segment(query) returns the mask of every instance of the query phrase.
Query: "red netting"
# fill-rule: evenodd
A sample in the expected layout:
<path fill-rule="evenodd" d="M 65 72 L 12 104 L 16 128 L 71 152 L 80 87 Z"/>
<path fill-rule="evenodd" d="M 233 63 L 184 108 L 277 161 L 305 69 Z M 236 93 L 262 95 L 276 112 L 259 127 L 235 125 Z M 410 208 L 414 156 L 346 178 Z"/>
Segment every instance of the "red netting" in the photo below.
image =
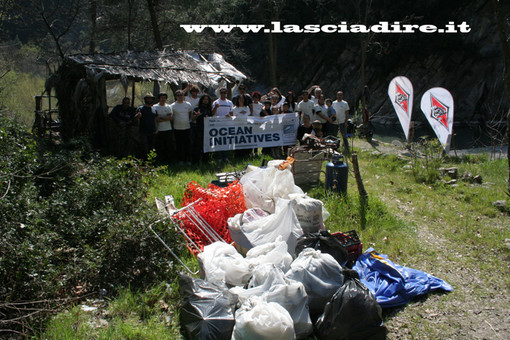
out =
<path fill-rule="evenodd" d="M 201 201 L 193 205 L 194 209 L 202 219 L 220 235 L 222 239 L 228 243 L 232 242 L 228 228 L 227 219 L 245 211 L 246 207 L 242 190 L 242 186 L 239 182 L 235 182 L 223 188 L 210 184 L 205 189 L 193 181 L 187 184 L 182 203 L 183 207 L 201 198 Z M 175 216 L 180 222 L 186 234 L 202 249 L 211 242 L 193 222 L 189 212 L 183 210 Z M 192 252 L 196 255 L 198 250 L 189 247 Z"/>

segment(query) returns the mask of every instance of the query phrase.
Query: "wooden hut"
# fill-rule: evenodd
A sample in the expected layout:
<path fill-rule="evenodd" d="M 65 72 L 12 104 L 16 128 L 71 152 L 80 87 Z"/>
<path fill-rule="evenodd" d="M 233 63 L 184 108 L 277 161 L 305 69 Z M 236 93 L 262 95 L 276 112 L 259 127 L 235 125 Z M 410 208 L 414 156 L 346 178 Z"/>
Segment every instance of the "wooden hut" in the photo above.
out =
<path fill-rule="evenodd" d="M 61 136 L 65 140 L 78 136 L 91 136 L 98 133 L 101 126 L 101 119 L 105 119 L 107 112 L 108 104 L 112 105 L 117 103 L 107 103 L 106 82 L 110 80 L 119 80 L 126 90 L 131 86 L 131 96 L 134 103 L 135 87 L 136 82 L 148 81 L 155 82 L 155 93 L 161 84 L 168 84 L 174 92 L 184 83 L 193 83 L 208 89 L 220 86 L 231 86 L 236 82 L 246 79 L 245 75 L 230 64 L 219 54 L 214 53 L 206 55 L 191 51 L 165 51 L 143 51 L 139 52 L 129 51 L 105 54 L 81 54 L 71 55 L 66 58 L 55 74 L 50 77 L 47 83 L 46 92 L 50 94 L 54 87 L 58 103 Z"/>

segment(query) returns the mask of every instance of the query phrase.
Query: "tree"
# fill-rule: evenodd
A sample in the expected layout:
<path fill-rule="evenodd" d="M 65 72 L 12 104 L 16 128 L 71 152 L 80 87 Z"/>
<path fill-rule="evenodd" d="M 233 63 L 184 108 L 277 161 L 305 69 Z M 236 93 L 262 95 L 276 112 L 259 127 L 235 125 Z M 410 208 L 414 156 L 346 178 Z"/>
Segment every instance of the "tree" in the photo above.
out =
<path fill-rule="evenodd" d="M 78 17 L 81 13 L 82 7 L 82 0 L 71 0 L 67 1 L 59 0 L 55 1 L 35 0 L 31 0 L 27 9 L 22 2 L 17 3 L 18 9 L 27 13 L 27 17 L 37 17 L 41 20 L 55 44 L 56 49 L 60 58 L 64 58 L 66 54 L 66 49 L 63 45 L 62 41 L 64 36 L 69 33 L 71 29 L 76 22 Z"/>
<path fill-rule="evenodd" d="M 156 46 L 157 49 L 162 50 L 163 48 L 163 43 L 161 37 L 161 33 L 158 24 L 156 9 L 157 4 L 157 0 L 147 0 L 147 4 L 151 20 L 152 29 Z"/>

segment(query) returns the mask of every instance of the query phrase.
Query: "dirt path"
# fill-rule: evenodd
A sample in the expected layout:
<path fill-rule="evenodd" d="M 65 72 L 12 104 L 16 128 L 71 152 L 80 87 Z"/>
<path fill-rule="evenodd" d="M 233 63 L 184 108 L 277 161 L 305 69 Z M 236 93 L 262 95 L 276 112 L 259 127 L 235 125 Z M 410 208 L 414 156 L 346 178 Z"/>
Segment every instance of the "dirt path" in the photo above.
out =
<path fill-rule="evenodd" d="M 489 250 L 478 249 L 474 244 L 460 244 L 443 236 L 442 230 L 445 226 L 439 221 L 428 220 L 416 213 L 412 207 L 406 207 L 384 195 L 379 196 L 395 211 L 399 219 L 411 222 L 417 226 L 417 233 L 425 252 L 435 254 L 437 261 L 430 263 L 422 258 L 417 257 L 414 262 L 405 265 L 425 271 L 443 279 L 453 286 L 454 291 L 448 294 L 432 294 L 412 302 L 405 306 L 386 313 L 385 318 L 389 333 L 388 339 L 415 339 L 417 334 L 429 334 L 431 339 L 510 339 L 510 290 L 504 277 L 510 273 L 509 258 L 501 271 L 491 273 L 484 269 L 485 265 L 489 268 L 494 260 Z M 392 154 L 406 154 L 405 150 L 399 146 L 383 143 L 370 144 L 364 141 L 356 141 L 355 146 L 365 151 Z M 482 223 L 497 223 L 488 219 Z M 494 228 L 506 228 L 503 226 L 494 224 Z M 480 258 L 480 254 L 486 255 Z"/>

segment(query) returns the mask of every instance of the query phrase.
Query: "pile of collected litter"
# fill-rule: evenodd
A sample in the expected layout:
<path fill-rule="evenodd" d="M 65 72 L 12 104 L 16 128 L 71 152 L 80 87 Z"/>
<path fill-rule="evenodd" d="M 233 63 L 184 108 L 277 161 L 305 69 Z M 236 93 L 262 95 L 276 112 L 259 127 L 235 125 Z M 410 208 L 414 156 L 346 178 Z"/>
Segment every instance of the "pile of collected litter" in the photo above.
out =
<path fill-rule="evenodd" d="M 158 207 L 171 216 L 185 236 L 191 251 L 198 256 L 200 279 L 182 274 L 180 280 L 182 307 L 180 313 L 181 328 L 184 336 L 191 339 L 302 339 L 314 335 L 320 339 L 385 339 L 386 331 L 380 309 L 406 304 L 415 296 L 439 289 L 451 291 L 452 287 L 445 282 L 429 274 L 394 264 L 384 255 L 378 254 L 371 248 L 362 254 L 362 245 L 355 231 L 330 234 L 324 223 L 329 216 L 321 201 L 308 196 L 295 184 L 290 165 L 277 161 L 272 161 L 264 168 L 249 167 L 241 179 L 221 188 L 211 184 L 206 189 L 192 182 L 187 186 L 182 209 L 175 209 L 172 199 L 167 198 L 166 203 L 159 202 Z"/>

